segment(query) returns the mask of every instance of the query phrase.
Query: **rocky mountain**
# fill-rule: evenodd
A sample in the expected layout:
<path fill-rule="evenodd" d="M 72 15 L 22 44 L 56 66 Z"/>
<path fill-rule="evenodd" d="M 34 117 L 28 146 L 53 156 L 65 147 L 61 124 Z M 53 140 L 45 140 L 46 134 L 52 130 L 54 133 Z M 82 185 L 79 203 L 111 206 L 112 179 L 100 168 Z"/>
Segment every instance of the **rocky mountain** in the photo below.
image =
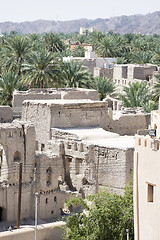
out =
<path fill-rule="evenodd" d="M 100 18 L 94 20 L 84 19 L 65 21 L 58 21 L 40 20 L 29 22 L 28 21 L 19 23 L 11 22 L 1 22 L 0 25 L 1 33 L 6 32 L 15 31 L 26 34 L 27 33 L 33 33 L 56 32 L 61 32 L 65 33 L 79 32 L 80 27 L 84 27 L 88 28 L 92 27 L 96 30 L 100 30 L 104 32 L 108 32 L 108 31 L 112 30 L 121 34 L 130 33 L 155 34 L 160 34 L 160 10 L 155 12 L 144 15 L 135 15 L 127 16 L 113 17 L 104 19 Z"/>

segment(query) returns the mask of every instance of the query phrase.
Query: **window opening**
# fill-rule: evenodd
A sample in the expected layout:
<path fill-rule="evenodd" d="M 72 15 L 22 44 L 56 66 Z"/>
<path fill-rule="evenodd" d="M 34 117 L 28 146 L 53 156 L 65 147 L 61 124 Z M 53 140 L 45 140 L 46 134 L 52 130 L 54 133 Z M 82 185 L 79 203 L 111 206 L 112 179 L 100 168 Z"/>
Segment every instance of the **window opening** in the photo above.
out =
<path fill-rule="evenodd" d="M 150 184 L 148 184 L 148 202 L 153 202 L 154 188 L 154 186 Z"/>

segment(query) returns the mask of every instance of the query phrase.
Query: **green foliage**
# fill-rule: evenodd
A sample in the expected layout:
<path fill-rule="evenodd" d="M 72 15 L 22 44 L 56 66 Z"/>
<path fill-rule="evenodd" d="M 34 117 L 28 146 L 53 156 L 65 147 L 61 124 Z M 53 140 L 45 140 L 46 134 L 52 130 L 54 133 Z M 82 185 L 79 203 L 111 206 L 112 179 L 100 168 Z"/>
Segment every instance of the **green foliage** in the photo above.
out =
<path fill-rule="evenodd" d="M 81 205 L 82 207 L 88 209 L 88 206 L 86 202 L 81 198 L 71 198 L 71 199 L 67 201 L 66 205 L 69 209 L 70 208 L 73 206 Z"/>
<path fill-rule="evenodd" d="M 147 112 L 149 112 L 155 108 L 155 105 L 152 100 L 152 96 L 150 92 L 148 85 L 147 87 L 147 82 L 140 82 L 142 83 L 137 82 L 135 83 L 129 83 L 129 87 L 124 87 L 124 94 L 121 95 L 120 98 L 123 102 L 124 107 L 131 108 L 137 107 L 141 107 Z"/>
<path fill-rule="evenodd" d="M 103 100 L 106 96 L 106 94 L 110 95 L 114 93 L 115 89 L 115 83 L 110 79 L 108 79 L 104 77 L 98 77 L 96 78 L 95 78 L 91 85 L 93 89 L 96 89 L 98 91 L 100 100 Z"/>
<path fill-rule="evenodd" d="M 71 53 L 72 56 L 75 57 L 84 57 L 85 55 L 85 51 L 83 47 L 79 46 L 77 46 L 76 49 L 74 49 Z"/>
<path fill-rule="evenodd" d="M 65 229 L 65 239 L 80 240 L 126 240 L 126 229 L 128 228 L 130 231 L 130 239 L 132 240 L 134 239 L 133 202 L 133 187 L 131 182 L 130 185 L 126 188 L 125 195 L 123 196 L 116 194 L 108 192 L 100 192 L 93 196 L 89 196 L 88 199 L 91 203 L 87 215 L 85 212 L 81 212 L 73 214 L 66 219 L 67 223 Z"/>
<path fill-rule="evenodd" d="M 101 39 L 97 47 L 98 54 L 102 57 L 115 57 L 115 43 L 113 38 L 109 36 L 105 36 L 105 37 Z"/>
<path fill-rule="evenodd" d="M 22 71 L 22 65 L 29 53 L 31 49 L 31 45 L 27 38 L 25 37 L 20 36 L 16 36 L 14 37 L 9 37 L 3 41 L 2 46 L 2 56 L 0 59 L 0 63 L 2 67 L 2 70 L 3 72 L 8 71 L 13 71 L 17 73 L 19 75 L 21 75 Z"/>
<path fill-rule="evenodd" d="M 7 105 L 12 106 L 12 97 L 14 89 L 21 90 L 22 86 L 21 80 L 19 76 L 12 72 L 7 72 L 1 76 L 0 81 L 0 105 Z"/>
<path fill-rule="evenodd" d="M 82 43 L 88 43 L 92 45 L 95 52 L 102 57 L 118 57 L 118 64 L 136 63 L 140 64 L 147 63 L 152 63 L 160 65 L 160 36 L 156 34 L 154 35 L 130 34 L 121 35 L 112 31 L 105 34 L 100 31 L 94 32 L 92 33 L 86 32 L 86 35 L 81 35 L 77 33 L 70 34 L 56 33 L 34 34 L 22 35 L 14 31 L 9 34 L 6 34 L 0 38 L 0 70 L 3 75 L 7 72 L 13 72 L 23 80 L 23 87 L 78 87 L 93 88 L 98 90 L 100 95 L 101 100 L 105 97 L 106 93 L 109 94 L 114 90 L 114 86 L 111 86 L 112 90 L 105 90 L 111 87 L 108 86 L 109 82 L 103 79 L 93 80 L 93 76 L 88 71 L 88 70 L 79 63 L 72 63 L 70 64 L 66 63 L 62 64 L 60 60 L 65 56 L 84 57 L 84 49 L 79 46 L 73 51 L 70 50 L 70 43 L 78 40 Z M 158 79 L 154 86 L 153 92 L 154 98 L 148 100 L 149 96 L 146 99 L 146 104 L 140 104 L 146 111 L 150 111 L 158 106 L 153 102 L 159 98 L 159 81 Z M 133 100 L 131 105 L 137 105 Z M 147 97 L 145 94 L 143 98 Z M 137 103 L 140 100 L 136 100 Z"/>
<path fill-rule="evenodd" d="M 24 82 L 25 84 L 30 87 L 34 87 L 43 88 L 56 86 L 57 83 L 58 85 L 59 80 L 58 76 L 60 75 L 60 69 L 57 63 L 55 62 L 54 61 L 54 56 L 52 52 L 48 52 L 48 51 L 44 49 L 40 49 L 37 51 L 33 52 L 28 56 L 26 64 L 23 64 L 23 70 L 25 73 L 24 78 L 23 76 Z"/>
<path fill-rule="evenodd" d="M 156 79 L 156 81 L 153 87 L 153 97 L 156 102 L 158 102 L 160 95 L 160 74 L 156 74 L 158 75 L 155 75 Z"/>
<path fill-rule="evenodd" d="M 46 44 L 46 49 L 51 52 L 63 52 L 61 51 L 65 50 L 65 45 L 63 41 L 59 35 L 55 33 L 46 33 L 44 36 L 45 46 Z"/>
<path fill-rule="evenodd" d="M 69 61 L 71 62 L 67 62 L 61 63 L 61 77 L 63 82 L 62 85 L 64 87 L 88 87 L 90 86 L 90 82 L 92 78 L 91 74 L 90 73 L 86 67 L 82 66 L 83 63 L 81 62 L 73 61 Z"/>
<path fill-rule="evenodd" d="M 150 51 L 141 51 L 137 53 L 133 58 L 133 62 L 136 63 L 140 64 L 153 63 L 154 61 L 154 56 L 152 52 Z"/>

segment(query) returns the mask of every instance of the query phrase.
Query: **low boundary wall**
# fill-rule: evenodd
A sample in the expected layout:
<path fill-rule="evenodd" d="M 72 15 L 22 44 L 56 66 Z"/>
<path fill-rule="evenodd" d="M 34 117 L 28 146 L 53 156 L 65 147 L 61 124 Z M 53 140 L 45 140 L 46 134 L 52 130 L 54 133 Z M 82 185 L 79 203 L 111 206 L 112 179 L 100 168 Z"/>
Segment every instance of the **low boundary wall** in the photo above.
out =
<path fill-rule="evenodd" d="M 62 240 L 63 238 L 63 230 L 62 228 L 65 224 L 65 222 L 60 221 L 62 222 L 57 222 L 45 224 L 39 225 L 37 227 L 37 240 Z M 34 226 L 31 226 L 27 227 L 22 227 L 21 229 L 17 229 L 17 230 L 1 232 L 0 235 L 0 240 L 30 240 L 35 239 L 35 231 Z"/>

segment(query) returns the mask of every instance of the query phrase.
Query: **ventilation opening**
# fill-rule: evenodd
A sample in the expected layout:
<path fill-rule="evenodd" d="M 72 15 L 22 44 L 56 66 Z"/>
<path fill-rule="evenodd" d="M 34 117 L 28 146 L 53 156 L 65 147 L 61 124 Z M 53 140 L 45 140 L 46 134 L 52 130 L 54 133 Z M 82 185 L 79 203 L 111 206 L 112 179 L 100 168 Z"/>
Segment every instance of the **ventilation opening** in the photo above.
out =
<path fill-rule="evenodd" d="M 12 138 L 13 136 L 13 132 L 9 132 L 9 137 Z"/>
<path fill-rule="evenodd" d="M 46 171 L 46 185 L 49 186 L 51 185 L 52 181 L 52 169 L 50 166 Z"/>
<path fill-rule="evenodd" d="M 36 141 L 35 146 L 35 150 L 38 151 L 38 141 Z"/>
<path fill-rule="evenodd" d="M 154 190 L 154 186 L 150 184 L 148 184 L 148 202 L 153 202 L 154 198 L 153 200 Z"/>
<path fill-rule="evenodd" d="M 45 149 L 45 144 L 41 144 L 41 151 L 44 151 Z"/>
<path fill-rule="evenodd" d="M 16 151 L 14 154 L 14 161 L 21 161 L 21 155 L 19 151 Z"/>
<path fill-rule="evenodd" d="M 139 138 L 139 145 L 141 145 L 141 138 Z"/>
<path fill-rule="evenodd" d="M 147 140 L 145 140 L 145 147 L 147 147 Z"/>

